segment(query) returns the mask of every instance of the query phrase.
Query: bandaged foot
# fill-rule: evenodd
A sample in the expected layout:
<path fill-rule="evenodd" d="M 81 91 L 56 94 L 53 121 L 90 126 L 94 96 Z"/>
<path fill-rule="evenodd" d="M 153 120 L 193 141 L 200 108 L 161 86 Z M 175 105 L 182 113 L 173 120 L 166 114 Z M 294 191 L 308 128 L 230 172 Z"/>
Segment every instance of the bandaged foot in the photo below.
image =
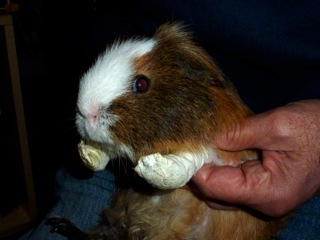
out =
<path fill-rule="evenodd" d="M 186 155 L 161 155 L 160 153 L 156 153 L 146 156 L 142 157 L 138 160 L 138 164 L 134 169 L 139 175 L 152 185 L 160 189 L 173 189 L 181 187 L 185 185 L 195 173 L 203 164 L 203 160 L 199 162 L 199 159 L 195 159 L 192 154 Z"/>
<path fill-rule="evenodd" d="M 81 158 L 84 164 L 90 169 L 94 171 L 98 171 L 104 169 L 108 163 L 110 158 L 109 157 L 103 150 L 102 152 L 100 145 L 96 143 L 85 144 L 85 143 L 86 142 L 82 141 L 78 144 L 78 150 Z"/>

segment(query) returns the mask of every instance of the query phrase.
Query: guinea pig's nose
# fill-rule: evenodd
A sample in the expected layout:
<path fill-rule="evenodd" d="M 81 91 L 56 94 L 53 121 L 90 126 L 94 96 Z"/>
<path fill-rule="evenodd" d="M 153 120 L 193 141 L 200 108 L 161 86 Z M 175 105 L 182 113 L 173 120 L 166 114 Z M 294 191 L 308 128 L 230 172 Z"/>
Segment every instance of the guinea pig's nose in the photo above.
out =
<path fill-rule="evenodd" d="M 77 105 L 76 111 L 79 116 L 84 119 L 91 124 L 95 123 L 99 117 L 99 109 L 97 108 L 92 107 L 88 110 L 80 110 L 82 109 L 78 106 Z"/>
<path fill-rule="evenodd" d="M 86 116 L 87 121 L 91 123 L 95 123 L 98 117 L 98 114 L 94 113 L 91 113 Z"/>

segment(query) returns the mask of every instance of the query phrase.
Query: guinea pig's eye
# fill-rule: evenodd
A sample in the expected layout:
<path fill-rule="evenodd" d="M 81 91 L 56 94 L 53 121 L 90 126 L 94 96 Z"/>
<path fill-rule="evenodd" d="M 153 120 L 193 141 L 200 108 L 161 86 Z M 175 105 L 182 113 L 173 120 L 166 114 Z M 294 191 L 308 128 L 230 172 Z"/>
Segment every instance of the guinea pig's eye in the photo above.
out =
<path fill-rule="evenodd" d="M 143 75 L 137 75 L 133 80 L 133 92 L 136 93 L 143 93 L 147 91 L 148 91 L 150 84 L 150 79 Z"/>

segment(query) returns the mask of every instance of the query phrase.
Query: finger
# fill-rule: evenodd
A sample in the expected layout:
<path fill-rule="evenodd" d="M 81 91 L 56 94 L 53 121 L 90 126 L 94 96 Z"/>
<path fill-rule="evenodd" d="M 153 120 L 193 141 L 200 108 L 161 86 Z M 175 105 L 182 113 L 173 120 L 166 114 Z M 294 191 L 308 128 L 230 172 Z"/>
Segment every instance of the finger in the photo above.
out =
<path fill-rule="evenodd" d="M 244 187 L 246 183 L 245 182 L 245 177 L 243 171 L 238 167 L 224 166 L 218 167 L 210 164 L 206 164 L 193 176 L 192 181 L 197 187 L 199 191 L 207 198 L 216 199 L 229 203 L 236 203 L 243 202 L 242 192 L 246 191 Z"/>
<path fill-rule="evenodd" d="M 239 167 L 224 166 L 220 167 L 209 165 L 207 165 L 201 168 L 192 179 L 192 180 L 197 187 L 200 193 L 208 199 L 218 200 L 235 205 L 244 205 L 271 216 L 281 216 L 295 208 L 298 203 L 293 197 L 299 195 L 296 190 L 287 186 L 286 179 L 287 177 L 283 168 L 282 161 L 267 161 L 271 163 L 267 166 L 262 165 L 260 161 L 247 161 Z M 296 186 L 295 181 L 292 185 Z M 288 182 L 292 181 L 287 179 Z"/>
<path fill-rule="evenodd" d="M 221 201 L 209 199 L 206 199 L 204 200 L 209 207 L 214 209 L 221 210 L 238 210 L 242 208 L 242 206 L 239 206 L 235 204 L 232 204 Z"/>
<path fill-rule="evenodd" d="M 267 137 L 273 129 L 273 124 L 270 124 L 268 116 L 270 114 L 267 112 L 262 114 L 261 114 L 250 117 L 241 122 L 230 125 L 230 126 L 227 132 L 217 136 L 214 140 L 214 145 L 218 148 L 223 150 L 232 151 L 236 151 L 248 149 L 254 149 L 263 148 L 265 143 L 268 139 Z"/>
<path fill-rule="evenodd" d="M 222 210 L 238 210 L 239 208 L 240 207 L 235 204 L 230 204 L 223 201 L 218 200 L 210 198 L 205 197 L 199 190 L 197 186 L 191 180 L 188 184 L 183 187 L 183 189 L 186 189 L 190 191 L 196 196 L 203 201 L 211 208 Z"/>

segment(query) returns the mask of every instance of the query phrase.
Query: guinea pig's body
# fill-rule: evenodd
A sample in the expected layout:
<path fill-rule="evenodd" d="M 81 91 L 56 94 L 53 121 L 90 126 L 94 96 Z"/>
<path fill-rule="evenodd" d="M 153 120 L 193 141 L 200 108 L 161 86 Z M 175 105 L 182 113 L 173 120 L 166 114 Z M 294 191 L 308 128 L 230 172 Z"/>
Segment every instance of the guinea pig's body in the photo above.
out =
<path fill-rule="evenodd" d="M 233 86 L 223 75 L 208 55 L 192 41 L 188 33 L 184 32 L 178 24 L 165 24 L 159 28 L 152 39 L 135 39 L 116 44 L 99 57 L 96 63 L 83 77 L 80 83 L 78 103 L 77 128 L 84 139 L 100 143 L 108 158 L 113 159 L 121 157 L 129 158 L 135 166 L 141 157 L 156 153 L 163 155 L 192 156 L 196 163 L 198 169 L 205 163 L 211 162 L 218 164 L 238 165 L 242 161 L 257 159 L 257 153 L 253 151 L 227 152 L 216 149 L 212 144 L 213 137 L 228 128 L 230 124 L 243 119 L 252 114 L 239 98 Z M 281 226 L 281 219 L 272 220 L 254 215 L 242 210 L 231 211 L 215 210 L 210 208 L 192 193 L 186 189 L 164 190 L 152 189 L 148 194 L 130 188 L 125 190 L 119 190 L 114 199 L 112 207 L 105 210 L 102 216 L 108 224 L 100 224 L 94 231 L 73 239 L 181 239 L 223 240 L 228 239 L 269 239 Z"/>

